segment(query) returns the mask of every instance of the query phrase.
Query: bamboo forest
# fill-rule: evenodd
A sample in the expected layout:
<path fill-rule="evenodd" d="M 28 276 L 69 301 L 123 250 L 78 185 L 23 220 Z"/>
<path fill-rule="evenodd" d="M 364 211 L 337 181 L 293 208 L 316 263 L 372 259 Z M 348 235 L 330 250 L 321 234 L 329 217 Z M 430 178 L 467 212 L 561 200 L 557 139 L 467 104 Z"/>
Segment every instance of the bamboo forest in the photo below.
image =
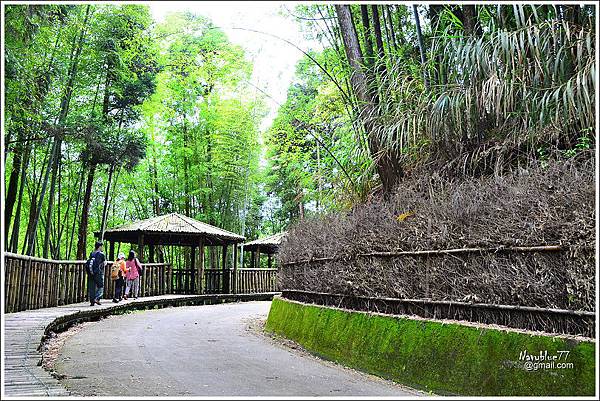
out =
<path fill-rule="evenodd" d="M 94 231 L 166 212 L 179 212 L 252 238 L 280 231 L 308 214 L 347 208 L 380 190 L 387 191 L 418 166 L 441 161 L 435 151 L 449 158 L 465 153 L 469 147 L 493 138 L 499 147 L 510 141 L 535 156 L 556 142 L 576 152 L 593 144 L 593 8 L 566 6 L 515 7 L 481 6 L 475 16 L 473 7 L 422 6 L 416 12 L 407 6 L 355 5 L 338 10 L 339 26 L 333 5 L 298 6 L 289 18 L 323 43 L 322 51 L 307 51 L 296 67 L 296 76 L 270 128 L 260 133 L 260 125 L 268 100 L 248 83 L 253 69 L 242 48 L 231 43 L 224 32 L 203 16 L 186 13 L 172 13 L 160 24 L 154 24 L 147 6 L 135 4 L 115 5 L 23 5 L 6 7 L 5 82 L 5 250 L 60 259 L 85 258 Z M 510 57 L 531 57 L 534 71 L 521 65 L 499 64 Z M 532 137 L 540 143 L 520 144 L 531 140 L 530 131 L 563 138 Z M 500 92 L 503 96 L 490 105 L 481 97 Z M 511 85 L 518 81 L 531 93 L 516 93 Z M 369 66 L 369 73 L 351 75 L 363 63 Z M 583 28 L 569 31 L 566 21 L 576 21 Z M 371 90 L 378 101 L 362 104 Z M 580 43 L 574 52 L 566 50 L 572 40 Z M 470 169 L 494 169 L 494 160 L 485 165 Z M 556 62 L 549 60 L 555 51 L 564 55 Z M 564 125 L 559 133 L 547 132 Z M 538 47 L 552 46 L 552 52 Z"/>
<path fill-rule="evenodd" d="M 144 297 L 163 297 L 131 308 L 200 305 L 241 300 L 262 302 L 266 330 L 298 342 L 311 353 L 431 394 L 593 396 L 596 324 L 597 170 L 597 4 L 593 2 L 369 2 L 163 2 L 155 1 L 14 3 L 3 4 L 3 249 L 6 254 L 5 311 L 14 316 L 27 310 L 100 300 L 82 266 L 104 245 L 107 262 L 128 257 L 145 265 L 139 290 Z M 574 371 L 541 370 L 528 376 L 509 367 L 524 352 L 571 351 Z M 536 344 L 469 332 L 491 325 L 547 333 Z M 217 395 L 293 395 L 296 390 L 266 386 L 258 393 L 214 390 Z M 429 319 L 430 329 L 408 328 L 385 314 Z M 121 302 L 121 292 L 107 264 L 105 297 Z M 47 264 L 36 282 L 26 282 L 26 265 Z M 441 319 L 471 322 L 458 334 L 459 326 L 434 323 Z M 333 390 L 312 389 L 308 380 L 303 394 L 331 395 Z M 148 382 L 143 394 L 163 395 L 157 384 Z M 357 386 L 355 395 L 372 395 L 370 387 Z M 127 395 L 98 390 L 94 395 Z"/>

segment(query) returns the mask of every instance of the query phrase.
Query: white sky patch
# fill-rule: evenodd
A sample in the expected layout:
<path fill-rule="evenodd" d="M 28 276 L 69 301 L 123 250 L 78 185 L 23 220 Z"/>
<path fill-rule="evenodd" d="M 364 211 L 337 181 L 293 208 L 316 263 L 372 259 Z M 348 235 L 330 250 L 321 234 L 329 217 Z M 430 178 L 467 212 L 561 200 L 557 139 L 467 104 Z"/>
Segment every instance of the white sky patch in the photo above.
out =
<path fill-rule="evenodd" d="M 243 47 L 249 60 L 253 63 L 254 67 L 251 83 L 266 93 L 271 98 L 266 99 L 269 113 L 260 125 L 261 131 L 267 130 L 276 115 L 279 104 L 285 101 L 288 88 L 295 74 L 295 65 L 303 55 L 299 50 L 282 40 L 260 33 L 235 28 L 241 28 L 259 31 L 278 36 L 293 43 L 305 51 L 322 48 L 316 41 L 307 41 L 301 32 L 299 23 L 294 17 L 288 16 L 286 9 L 293 10 L 296 2 L 199 2 L 158 1 L 147 3 L 156 22 L 161 22 L 169 12 L 180 11 L 187 11 L 210 18 L 215 25 L 223 29 L 230 41 Z"/>

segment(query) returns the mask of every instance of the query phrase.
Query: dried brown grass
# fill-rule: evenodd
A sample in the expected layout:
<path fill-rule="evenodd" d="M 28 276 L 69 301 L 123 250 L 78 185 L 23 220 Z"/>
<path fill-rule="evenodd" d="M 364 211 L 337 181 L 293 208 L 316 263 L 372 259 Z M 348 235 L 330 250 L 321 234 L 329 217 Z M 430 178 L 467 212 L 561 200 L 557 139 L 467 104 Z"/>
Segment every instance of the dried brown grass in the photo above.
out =
<path fill-rule="evenodd" d="M 391 198 L 359 205 L 347 213 L 335 213 L 303 221 L 290 229 L 279 254 L 281 264 L 280 283 L 283 288 L 363 296 L 455 300 L 556 308 L 595 310 L 595 189 L 593 152 L 570 160 L 539 165 L 505 176 L 472 178 L 450 181 L 434 176 L 406 181 Z M 554 253 L 514 253 L 449 255 L 430 257 L 363 258 L 355 255 L 376 251 L 406 251 L 471 247 L 522 246 L 553 245 L 563 245 L 567 251 Z M 320 257 L 335 257 L 334 261 L 285 266 L 285 263 Z"/>

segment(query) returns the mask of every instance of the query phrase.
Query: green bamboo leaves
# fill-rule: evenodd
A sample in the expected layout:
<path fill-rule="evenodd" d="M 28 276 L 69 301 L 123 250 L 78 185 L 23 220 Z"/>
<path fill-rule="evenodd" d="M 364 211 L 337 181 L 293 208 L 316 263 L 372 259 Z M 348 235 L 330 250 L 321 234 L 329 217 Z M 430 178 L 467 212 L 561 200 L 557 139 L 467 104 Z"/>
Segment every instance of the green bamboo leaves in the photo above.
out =
<path fill-rule="evenodd" d="M 402 68 L 402 60 L 398 60 L 382 84 L 385 100 L 379 108 L 380 121 L 378 134 L 384 143 L 401 151 L 423 139 L 439 140 L 447 142 L 471 140 L 477 136 L 485 140 L 486 131 L 505 132 L 504 137 L 511 137 L 513 133 L 524 136 L 551 127 L 566 137 L 576 137 L 581 130 L 594 126 L 595 61 L 595 33 L 590 29 L 565 20 L 552 19 L 536 23 L 526 23 L 519 7 L 515 14 L 519 28 L 515 30 L 499 30 L 480 37 L 444 37 L 434 38 L 429 58 L 441 60 L 436 64 L 427 66 L 431 76 L 444 76 L 446 80 L 435 82 L 430 91 L 423 90 L 423 85 L 415 84 L 415 79 Z"/>

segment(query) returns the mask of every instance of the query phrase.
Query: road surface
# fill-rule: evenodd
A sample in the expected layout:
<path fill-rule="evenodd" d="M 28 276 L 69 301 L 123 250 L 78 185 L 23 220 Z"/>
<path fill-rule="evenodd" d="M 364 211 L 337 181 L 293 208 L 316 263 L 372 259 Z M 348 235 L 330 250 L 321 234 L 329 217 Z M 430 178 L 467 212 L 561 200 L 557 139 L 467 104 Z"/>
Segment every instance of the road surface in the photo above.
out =
<path fill-rule="evenodd" d="M 250 329 L 251 323 L 266 318 L 271 302 L 240 303 L 172 308 L 137 312 L 111 317 L 89 325 L 67 339 L 55 364 L 55 370 L 66 377 L 62 382 L 75 395 L 124 396 L 403 396 L 416 395 L 415 391 L 378 378 L 353 371 L 278 344 L 256 330 Z"/>

